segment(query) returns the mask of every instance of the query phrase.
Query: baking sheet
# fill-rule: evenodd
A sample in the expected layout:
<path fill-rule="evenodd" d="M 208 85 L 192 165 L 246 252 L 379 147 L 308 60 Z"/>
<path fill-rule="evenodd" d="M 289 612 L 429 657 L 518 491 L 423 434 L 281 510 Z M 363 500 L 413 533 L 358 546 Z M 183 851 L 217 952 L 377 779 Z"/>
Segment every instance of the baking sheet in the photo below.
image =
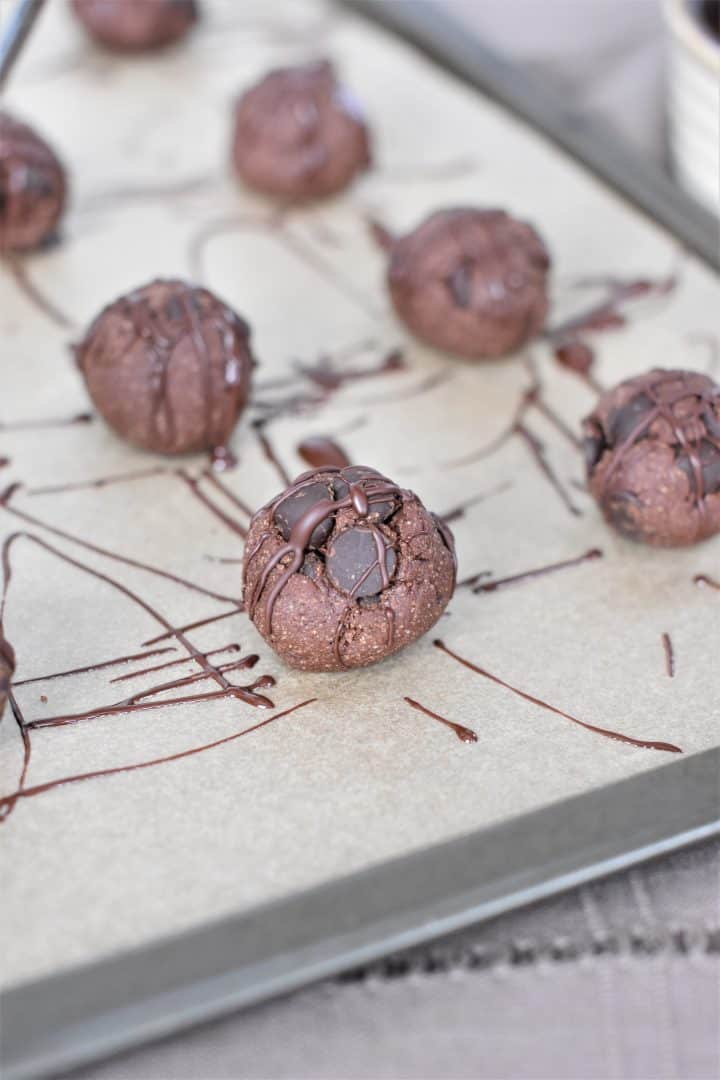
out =
<path fill-rule="evenodd" d="M 627 327 L 597 338 L 599 380 L 607 384 L 654 364 L 716 370 L 711 338 L 719 288 L 708 270 L 542 140 L 392 38 L 319 3 L 216 5 L 186 46 L 151 60 L 117 60 L 89 48 L 61 4 L 50 5 L 15 79 L 9 103 L 53 137 L 73 174 L 74 202 L 61 246 L 0 270 L 0 320 L 12 376 L 4 390 L 2 421 L 30 426 L 2 432 L 3 482 L 21 482 L 2 518 L 3 537 L 20 527 L 57 550 L 21 538 L 14 543 L 5 628 L 18 653 L 18 681 L 128 655 L 164 630 L 115 589 L 57 557 L 61 551 L 142 595 L 175 627 L 227 612 L 233 604 L 81 547 L 54 528 L 232 599 L 239 594 L 239 565 L 241 541 L 178 475 L 148 475 L 108 486 L 42 491 L 168 464 L 124 447 L 98 422 L 31 426 L 81 415 L 89 406 L 65 348 L 77 329 L 113 296 L 159 274 L 199 277 L 251 319 L 263 384 L 330 353 L 341 370 L 374 368 L 396 346 L 403 349 L 408 369 L 349 383 L 307 416 L 279 418 L 267 431 L 278 458 L 292 475 L 304 467 L 295 449 L 306 434 L 334 434 L 350 453 L 413 487 L 440 514 L 479 499 L 453 522 L 463 577 L 488 571 L 492 581 L 571 559 L 599 546 L 604 556 L 486 593 L 461 588 L 439 630 L 449 647 L 507 682 L 578 718 L 640 738 L 672 742 L 689 755 L 715 746 L 720 680 L 717 663 L 718 595 L 692 579 L 719 576 L 718 541 L 687 552 L 651 552 L 609 535 L 581 487 L 582 463 L 570 440 L 537 407 L 526 413 L 526 429 L 542 441 L 555 488 L 522 437 L 507 438 L 496 453 L 480 455 L 503 435 L 534 376 L 554 414 L 573 427 L 594 401 L 592 389 L 557 365 L 543 343 L 523 358 L 473 369 L 405 340 L 382 291 L 383 257 L 366 228 L 369 215 L 401 230 L 438 205 L 468 202 L 505 206 L 536 222 L 552 248 L 556 269 L 554 322 L 590 301 L 576 281 L 590 277 L 679 278 L 673 292 L 632 307 Z M 256 671 L 276 676 L 275 713 L 313 697 L 316 703 L 244 737 L 161 766 L 69 784 L 17 801 L 0 835 L 7 878 L 1 919 L 6 987 L 46 977 L 257 906 L 657 767 L 671 756 L 609 740 L 536 707 L 433 649 L 430 637 L 377 668 L 338 676 L 295 675 L 279 666 L 241 614 L 199 628 L 192 641 L 205 651 L 235 643 L 262 656 Z M 266 204 L 241 192 L 226 175 L 229 105 L 235 92 L 270 65 L 303 59 L 320 51 L 329 53 L 367 106 L 376 135 L 378 169 L 340 200 L 278 220 Z M 214 701 L 34 730 L 26 786 L 171 755 L 237 734 L 267 717 L 235 702 Z M 148 662 L 17 687 L 17 700 L 27 721 L 95 708 L 123 696 L 107 681 Z M 278 475 L 247 423 L 232 443 L 242 464 L 221 483 L 251 506 L 278 490 Z M 18 730 L 7 713 L 2 726 L 2 793 L 16 791 L 22 760 Z M 403 703 L 406 694 L 478 733 L 471 746 Z M 200 491 L 243 524 L 238 508 L 203 477 Z M 662 634 L 673 642 L 676 675 L 668 676 Z M 200 458 L 181 463 L 193 479 L 206 469 Z M 151 678 L 122 684 L 134 693 L 158 684 Z"/>

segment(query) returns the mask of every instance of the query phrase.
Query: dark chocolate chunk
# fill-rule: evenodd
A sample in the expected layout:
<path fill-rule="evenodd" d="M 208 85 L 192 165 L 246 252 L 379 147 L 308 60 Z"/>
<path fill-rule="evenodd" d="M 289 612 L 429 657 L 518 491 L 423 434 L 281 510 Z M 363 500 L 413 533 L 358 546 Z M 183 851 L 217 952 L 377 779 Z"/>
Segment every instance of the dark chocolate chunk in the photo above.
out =
<path fill-rule="evenodd" d="M 357 598 L 375 596 L 384 589 L 394 573 L 397 561 L 395 551 L 390 547 L 380 531 L 359 527 L 354 527 L 337 534 L 328 547 L 326 561 L 328 577 L 339 590 Z"/>
<path fill-rule="evenodd" d="M 274 513 L 275 521 L 284 539 L 289 540 L 292 529 L 311 507 L 318 503 L 333 498 L 328 484 L 320 483 L 304 485 L 293 491 L 277 504 Z M 333 527 L 333 518 L 329 516 L 312 531 L 310 542 L 313 547 L 320 547 L 328 539 Z"/>
<path fill-rule="evenodd" d="M 610 415 L 607 422 L 609 440 L 616 445 L 622 443 L 629 438 L 642 422 L 646 420 L 655 407 L 653 401 L 644 393 L 640 393 Z"/>

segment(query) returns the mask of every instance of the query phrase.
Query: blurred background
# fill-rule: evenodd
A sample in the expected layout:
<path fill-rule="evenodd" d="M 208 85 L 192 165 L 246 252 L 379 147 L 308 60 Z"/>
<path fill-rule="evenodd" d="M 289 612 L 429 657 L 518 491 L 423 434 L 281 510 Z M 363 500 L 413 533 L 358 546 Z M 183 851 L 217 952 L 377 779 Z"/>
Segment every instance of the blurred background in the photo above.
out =
<path fill-rule="evenodd" d="M 720 5 L 717 0 L 442 0 L 440 7 L 491 46 L 520 64 L 525 72 L 556 92 L 573 111 L 602 119 L 644 157 L 676 176 L 680 185 L 717 214 L 720 206 Z"/>

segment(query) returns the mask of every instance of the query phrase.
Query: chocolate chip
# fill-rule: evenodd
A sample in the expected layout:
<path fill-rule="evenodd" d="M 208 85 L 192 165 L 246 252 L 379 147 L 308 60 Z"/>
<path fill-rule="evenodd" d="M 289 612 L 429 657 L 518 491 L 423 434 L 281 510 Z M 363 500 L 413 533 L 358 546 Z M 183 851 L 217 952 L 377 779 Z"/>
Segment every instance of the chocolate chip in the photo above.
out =
<path fill-rule="evenodd" d="M 473 264 L 471 260 L 464 259 L 449 276 L 445 281 L 457 307 L 465 308 L 470 307 L 472 278 L 472 270 Z"/>
<path fill-rule="evenodd" d="M 640 393 L 620 408 L 612 412 L 608 418 L 608 429 L 611 442 L 616 445 L 624 443 L 641 422 L 645 418 L 654 410 L 655 406 L 650 397 L 644 393 Z"/>
<path fill-rule="evenodd" d="M 305 557 L 299 572 L 304 576 L 313 581 L 319 580 L 323 563 L 322 558 L 317 554 L 313 552 L 309 552 Z"/>
<path fill-rule="evenodd" d="M 300 488 L 283 499 L 276 507 L 274 513 L 274 519 L 284 539 L 288 540 L 294 526 L 312 506 L 323 500 L 332 499 L 332 495 L 324 483 L 315 483 Z M 319 547 L 328 539 L 333 527 L 333 518 L 329 516 L 314 529 L 310 541 L 311 546 Z"/>
<path fill-rule="evenodd" d="M 621 534 L 630 539 L 638 539 L 641 534 L 636 517 L 632 512 L 632 508 L 640 508 L 642 504 L 638 496 L 629 491 L 616 491 L 604 500 L 604 508 L 608 518 Z"/>
<path fill-rule="evenodd" d="M 184 306 L 179 296 L 173 294 L 166 300 L 164 307 L 164 311 L 167 318 L 170 321 L 180 320 L 185 318 L 186 314 Z"/>
<path fill-rule="evenodd" d="M 720 449 L 708 440 L 702 440 L 695 450 L 701 469 L 703 489 L 703 495 L 714 494 L 720 491 Z M 685 473 L 689 480 L 693 491 L 695 490 L 696 477 L 690 456 L 684 452 L 677 457 L 677 465 Z"/>
<path fill-rule="evenodd" d="M 602 431 L 599 425 L 593 421 L 587 420 L 583 426 L 583 439 L 582 443 L 585 461 L 588 472 L 592 471 L 598 463 L 604 452 L 607 448 L 607 444 Z"/>
<path fill-rule="evenodd" d="M 384 477 L 374 469 L 362 466 L 350 466 L 343 469 L 339 475 L 333 478 L 331 483 L 337 499 L 342 499 L 347 497 L 349 490 L 348 483 L 357 483 L 364 480 L 371 481 L 385 481 Z M 369 498 L 368 520 L 385 521 L 389 519 L 396 510 L 398 506 L 397 500 L 377 494 Z"/>
<path fill-rule="evenodd" d="M 378 541 L 383 548 L 387 579 L 391 578 L 395 570 L 397 561 L 395 552 L 381 533 L 376 530 L 358 527 L 348 529 L 336 536 L 328 548 L 326 563 L 328 577 L 339 590 L 356 598 L 374 596 L 381 592 L 384 586 L 383 577 L 378 558 Z"/>

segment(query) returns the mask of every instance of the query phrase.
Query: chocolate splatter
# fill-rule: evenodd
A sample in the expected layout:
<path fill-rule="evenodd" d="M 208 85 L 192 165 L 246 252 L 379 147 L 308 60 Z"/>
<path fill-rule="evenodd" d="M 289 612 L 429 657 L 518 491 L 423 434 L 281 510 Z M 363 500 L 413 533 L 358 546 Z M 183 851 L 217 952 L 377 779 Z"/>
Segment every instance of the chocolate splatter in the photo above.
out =
<path fill-rule="evenodd" d="M 473 593 L 494 592 L 509 585 L 535 579 L 562 570 L 578 566 L 588 561 L 596 560 L 603 557 L 603 551 L 598 548 L 592 548 L 576 557 L 556 562 L 501 578 L 477 584 L 472 588 Z"/>
<path fill-rule="evenodd" d="M 450 649 L 440 639 L 436 639 L 433 643 L 435 647 L 468 669 L 501 686 L 525 700 L 590 731 L 605 737 L 641 748 L 676 753 L 682 753 L 682 749 L 670 743 L 642 740 L 608 729 L 588 723 L 548 703 L 543 700 L 512 685 L 483 668 L 464 658 Z"/>
<path fill-rule="evenodd" d="M 410 706 L 451 729 L 459 740 L 467 744 L 477 742 L 477 734 L 471 729 L 462 725 L 449 720 L 428 708 L 410 697 L 405 696 L 403 700 Z"/>

